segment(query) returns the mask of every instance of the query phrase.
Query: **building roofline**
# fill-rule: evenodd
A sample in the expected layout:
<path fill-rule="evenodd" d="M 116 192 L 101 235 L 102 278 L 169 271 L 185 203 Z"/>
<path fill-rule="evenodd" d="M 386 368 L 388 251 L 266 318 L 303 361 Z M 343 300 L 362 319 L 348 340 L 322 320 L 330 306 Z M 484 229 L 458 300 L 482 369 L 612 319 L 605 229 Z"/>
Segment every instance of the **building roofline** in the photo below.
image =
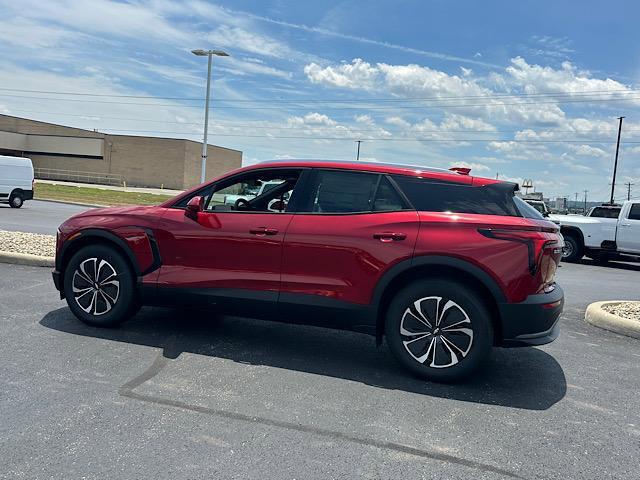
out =
<path fill-rule="evenodd" d="M 76 130 L 88 133 L 101 135 L 101 137 L 82 137 L 71 135 L 49 134 L 43 134 L 23 132 L 11 132 L 0 127 L 0 131 L 11 133 L 27 134 L 45 136 L 63 136 L 73 138 L 98 138 L 102 139 L 106 136 L 115 137 L 131 137 L 149 139 L 158 139 L 184 141 L 199 144 L 203 143 L 185 138 L 173 137 L 147 136 L 128 134 L 113 134 L 97 130 L 91 130 L 79 127 L 57 124 L 40 120 L 16 116 L 3 113 L 0 113 L 0 116 L 8 117 L 20 120 L 39 123 L 59 128 L 70 129 Z M 209 146 L 236 152 L 243 153 L 242 151 L 208 143 Z"/>

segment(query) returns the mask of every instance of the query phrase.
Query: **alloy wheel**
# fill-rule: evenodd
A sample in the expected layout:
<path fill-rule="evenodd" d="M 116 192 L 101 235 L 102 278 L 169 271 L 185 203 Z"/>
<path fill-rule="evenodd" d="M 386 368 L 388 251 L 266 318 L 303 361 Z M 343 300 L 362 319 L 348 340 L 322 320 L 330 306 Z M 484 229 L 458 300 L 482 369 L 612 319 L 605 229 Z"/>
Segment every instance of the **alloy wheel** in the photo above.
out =
<path fill-rule="evenodd" d="M 470 318 L 462 307 L 452 300 L 437 296 L 429 296 L 417 300 L 405 310 L 400 325 L 400 332 L 405 349 L 416 361 L 434 368 L 446 368 L 457 364 L 467 356 L 473 344 L 473 331 Z"/>
<path fill-rule="evenodd" d="M 565 241 L 562 250 L 562 258 L 567 258 L 572 256 L 574 252 L 574 246 L 572 242 L 569 242 Z"/>
<path fill-rule="evenodd" d="M 115 305 L 118 300 L 120 292 L 120 283 L 117 273 L 112 265 L 104 259 L 99 259 L 94 257 L 82 261 L 78 266 L 73 275 L 72 284 L 74 298 L 79 307 L 87 313 L 96 316 L 102 315 L 108 313 Z"/>

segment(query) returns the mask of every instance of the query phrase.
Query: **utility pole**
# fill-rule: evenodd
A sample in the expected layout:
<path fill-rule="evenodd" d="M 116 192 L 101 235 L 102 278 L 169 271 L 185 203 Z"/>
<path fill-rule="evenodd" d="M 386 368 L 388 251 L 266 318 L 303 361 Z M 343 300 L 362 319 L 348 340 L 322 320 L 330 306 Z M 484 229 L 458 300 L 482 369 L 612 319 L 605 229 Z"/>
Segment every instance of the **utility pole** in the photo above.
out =
<path fill-rule="evenodd" d="M 357 156 L 356 160 L 359 161 L 360 155 L 360 144 L 363 142 L 360 140 L 356 140 L 357 146 Z"/>
<path fill-rule="evenodd" d="M 576 213 L 578 210 L 578 198 L 579 192 L 575 192 L 575 197 L 574 208 L 576 209 Z"/>
<path fill-rule="evenodd" d="M 587 196 L 588 190 L 584 190 L 584 214 L 586 214 L 587 210 Z"/>
<path fill-rule="evenodd" d="M 618 117 L 619 121 L 619 125 L 616 150 L 614 166 L 613 177 L 611 192 L 610 200 L 610 204 L 614 205 L 614 194 L 616 177 L 618 160 L 619 150 L 621 135 L 622 121 L 626 117 L 622 116 Z"/>
<path fill-rule="evenodd" d="M 627 196 L 627 200 L 630 200 L 631 198 L 631 186 L 635 185 L 634 184 L 630 182 L 627 182 L 626 184 L 628 192 Z"/>

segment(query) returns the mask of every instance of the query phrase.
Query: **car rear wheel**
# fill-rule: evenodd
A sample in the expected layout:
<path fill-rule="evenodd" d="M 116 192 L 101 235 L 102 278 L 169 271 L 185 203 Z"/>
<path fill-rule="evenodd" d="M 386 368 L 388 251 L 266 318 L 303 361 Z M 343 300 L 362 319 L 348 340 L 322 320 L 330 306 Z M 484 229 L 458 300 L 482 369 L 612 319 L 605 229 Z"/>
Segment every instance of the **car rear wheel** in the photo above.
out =
<path fill-rule="evenodd" d="M 402 364 L 418 376 L 434 381 L 449 382 L 460 380 L 474 372 L 488 355 L 492 345 L 493 331 L 490 316 L 484 304 L 474 291 L 465 286 L 444 280 L 424 280 L 410 285 L 398 293 L 391 303 L 387 313 L 385 325 L 386 339 L 393 354 Z"/>
<path fill-rule="evenodd" d="M 10 207 L 13 208 L 21 208 L 24 202 L 24 201 L 20 192 L 17 192 L 12 194 L 9 200 Z"/>
<path fill-rule="evenodd" d="M 582 247 L 577 239 L 572 235 L 564 235 L 564 246 L 562 250 L 562 260 L 568 262 L 576 262 L 580 260 L 583 255 L 583 251 Z"/>
<path fill-rule="evenodd" d="M 83 247 L 73 256 L 65 269 L 64 282 L 64 293 L 69 307 L 76 317 L 85 323 L 94 326 L 111 327 L 119 324 L 134 314 L 139 308 L 135 297 L 133 272 L 121 255 L 111 248 L 101 245 Z"/>

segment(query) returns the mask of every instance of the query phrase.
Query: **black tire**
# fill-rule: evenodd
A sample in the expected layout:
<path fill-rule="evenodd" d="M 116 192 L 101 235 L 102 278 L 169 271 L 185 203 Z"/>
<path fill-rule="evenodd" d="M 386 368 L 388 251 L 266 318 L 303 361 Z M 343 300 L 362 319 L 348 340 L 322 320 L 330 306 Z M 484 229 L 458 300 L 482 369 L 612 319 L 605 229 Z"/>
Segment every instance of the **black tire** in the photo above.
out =
<path fill-rule="evenodd" d="M 402 289 L 391 302 L 386 315 L 385 328 L 386 339 L 391 351 L 399 362 L 417 376 L 439 382 L 452 382 L 466 378 L 479 368 L 490 352 L 493 342 L 493 329 L 489 311 L 475 291 L 463 285 L 447 280 L 428 279 L 416 282 Z M 436 307 L 440 312 L 440 326 L 432 325 L 430 329 L 424 321 L 417 319 L 415 302 L 422 300 L 419 304 L 426 317 L 437 318 Z M 419 331 L 432 332 L 420 339 Z M 453 331 L 452 327 L 460 329 L 464 328 L 465 332 Z M 406 335 L 400 332 L 410 332 L 414 335 Z M 454 360 L 450 353 L 455 355 L 456 363 L 452 364 Z M 445 305 L 451 305 L 445 310 Z M 455 306 L 448 302 L 453 301 Z"/>
<path fill-rule="evenodd" d="M 16 192 L 12 193 L 9 199 L 9 203 L 11 208 L 20 208 L 23 206 L 24 200 L 22 196 L 21 192 Z"/>
<path fill-rule="evenodd" d="M 140 308 L 135 290 L 135 283 L 133 273 L 129 265 L 119 253 L 110 247 L 102 245 L 84 247 L 74 254 L 65 269 L 63 287 L 68 306 L 77 318 L 88 325 L 104 327 L 112 327 L 118 325 L 136 313 Z M 96 291 L 96 268 L 99 285 Z"/>
<path fill-rule="evenodd" d="M 581 243 L 574 235 L 564 235 L 565 248 L 563 248 L 562 257 L 562 261 L 573 263 L 573 262 L 577 262 L 583 257 L 584 253 L 583 245 Z"/>

